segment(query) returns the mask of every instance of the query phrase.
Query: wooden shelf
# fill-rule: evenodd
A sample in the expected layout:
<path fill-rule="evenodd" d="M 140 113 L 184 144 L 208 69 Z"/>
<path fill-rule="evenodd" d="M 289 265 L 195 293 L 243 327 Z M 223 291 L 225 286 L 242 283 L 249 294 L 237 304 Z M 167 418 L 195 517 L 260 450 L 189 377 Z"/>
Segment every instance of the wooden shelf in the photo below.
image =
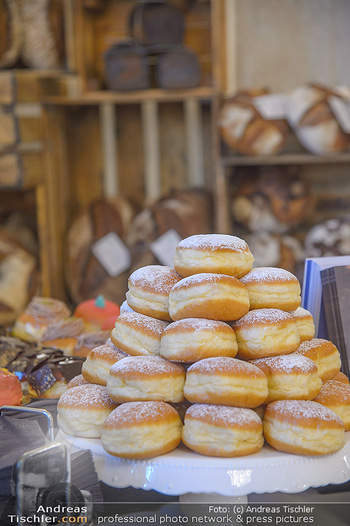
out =
<path fill-rule="evenodd" d="M 350 152 L 335 154 L 336 155 L 322 156 L 316 155 L 309 153 L 297 152 L 299 153 L 289 153 L 270 156 L 244 156 L 238 155 L 222 156 L 221 161 L 224 167 L 247 166 L 272 165 L 301 165 L 309 164 L 307 165 L 316 164 L 333 164 L 350 163 Z"/>
<path fill-rule="evenodd" d="M 211 100 L 216 94 L 214 89 L 210 87 L 199 87 L 199 88 L 180 90 L 165 90 L 157 89 L 143 90 L 124 93 L 120 92 L 104 91 L 100 91 L 88 92 L 80 96 L 68 97 L 48 97 L 43 101 L 47 104 L 64 105 L 93 105 L 106 103 L 125 104 L 140 103 L 148 101 L 169 102 L 183 101 L 191 98 L 199 100 Z"/>

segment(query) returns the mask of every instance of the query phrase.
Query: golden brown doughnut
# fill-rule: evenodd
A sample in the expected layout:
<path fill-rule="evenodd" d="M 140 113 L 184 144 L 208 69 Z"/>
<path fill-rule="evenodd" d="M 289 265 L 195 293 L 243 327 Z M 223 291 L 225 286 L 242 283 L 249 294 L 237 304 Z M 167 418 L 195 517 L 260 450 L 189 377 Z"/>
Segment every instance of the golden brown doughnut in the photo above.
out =
<path fill-rule="evenodd" d="M 331 380 L 325 380 L 328 381 L 332 381 L 332 380 L 336 381 L 349 385 L 349 379 L 344 373 L 340 372 L 339 373 L 335 375 L 335 377 Z"/>
<path fill-rule="evenodd" d="M 180 442 L 181 436 L 182 423 L 178 413 L 171 405 L 160 401 L 148 401 L 144 402 L 129 402 L 119 405 L 107 418 L 102 427 L 102 445 L 107 452 L 115 456 L 136 459 L 153 457 L 167 453 L 175 449 Z"/>
<path fill-rule="evenodd" d="M 68 383 L 67 385 L 67 389 L 72 389 L 70 388 L 76 387 L 82 385 L 88 385 L 92 384 L 86 380 L 85 379 L 82 374 L 79 374 L 71 379 Z"/>
<path fill-rule="evenodd" d="M 174 268 L 181 276 L 186 277 L 194 274 L 210 272 L 220 274 L 225 274 L 239 278 L 246 274 L 252 267 L 254 259 L 246 242 L 238 237 L 230 235 L 218 234 L 200 234 L 188 237 L 180 241 L 176 248 L 174 259 Z"/>
<path fill-rule="evenodd" d="M 111 340 L 115 346 L 128 354 L 133 356 L 142 355 L 158 355 L 160 351 L 160 344 L 161 334 L 169 323 L 135 312 L 122 312 L 116 321 L 115 326 L 111 333 Z"/>
<path fill-rule="evenodd" d="M 106 387 L 92 384 L 82 385 L 67 390 L 60 398 L 57 405 L 57 409 L 58 415 L 57 420 L 59 428 L 64 432 L 73 436 L 91 438 L 99 438 L 101 435 L 101 426 L 108 415 L 112 410 L 116 408 L 116 404 L 112 401 L 108 395 Z"/>
<path fill-rule="evenodd" d="M 260 451 L 263 445 L 262 422 L 258 415 L 251 409 L 232 407 L 217 405 L 195 404 L 190 407 L 186 412 L 182 434 L 182 440 L 187 447 L 200 454 L 218 457 L 232 457 L 249 455 Z"/>
<path fill-rule="evenodd" d="M 180 402 L 184 400 L 183 388 L 185 382 L 186 370 L 181 366 L 157 356 L 132 356 L 120 360 L 112 366 L 109 372 L 107 386 L 107 390 L 110 397 L 116 402 L 120 403 L 132 401 L 150 401 L 155 400 L 169 402 Z"/>
<path fill-rule="evenodd" d="M 299 280 L 290 272 L 282 268 L 270 267 L 259 267 L 253 269 L 247 274 L 241 278 L 241 282 L 245 285 L 248 291 L 250 304 L 250 309 L 274 308 L 289 311 L 293 310 L 300 306 L 301 298 L 300 294 L 301 292 Z"/>
<path fill-rule="evenodd" d="M 297 325 L 292 315 L 280 309 L 257 309 L 249 312 L 238 321 L 234 322 L 232 326 L 236 334 L 238 345 L 238 357 L 249 360 L 265 357 L 291 353 L 297 349 L 300 341 Z"/>
<path fill-rule="evenodd" d="M 176 321 L 186 318 L 203 318 L 224 321 L 236 320 L 249 311 L 249 299 L 247 290 L 243 284 L 235 277 L 221 274 L 209 273 L 201 273 L 184 278 L 179 281 L 171 290 L 169 296 L 169 312 L 172 319 Z"/>
<path fill-rule="evenodd" d="M 322 381 L 324 381 L 332 379 L 339 373 L 341 365 L 340 354 L 335 345 L 331 342 L 327 340 L 318 338 L 314 338 L 311 340 L 302 342 L 297 349 L 296 352 L 311 359 L 315 362 L 318 368 L 318 373 Z"/>
<path fill-rule="evenodd" d="M 234 358 L 226 357 L 214 357 L 201 360 L 190 366 L 187 370 L 184 391 L 186 399 L 192 403 L 200 403 L 253 408 L 262 404 L 265 400 L 268 394 L 268 390 L 267 381 L 265 375 L 259 368 L 252 364 Z"/>
<path fill-rule="evenodd" d="M 126 294 L 126 299 L 129 306 L 135 311 L 145 315 L 166 321 L 171 321 L 169 313 L 169 294 L 171 289 L 182 277 L 173 269 L 167 266 L 157 265 L 149 265 L 138 269 L 131 274 L 128 280 L 128 290 Z"/>
<path fill-rule="evenodd" d="M 237 353 L 238 348 L 235 334 L 233 330 L 227 323 L 214 320 L 209 320 L 202 318 L 188 318 L 169 324 L 161 335 L 160 355 L 169 360 L 186 363 L 192 363 L 205 358 L 217 356 L 224 356 L 235 357 Z"/>
<path fill-rule="evenodd" d="M 297 324 L 300 338 L 301 342 L 310 340 L 314 337 L 315 333 L 315 327 L 313 317 L 311 313 L 307 310 L 301 307 L 299 307 L 295 310 L 289 313 L 293 315 L 293 316 Z"/>
<path fill-rule="evenodd" d="M 94 384 L 98 384 L 106 386 L 109 373 L 111 366 L 118 361 L 128 356 L 127 354 L 114 346 L 110 339 L 106 343 L 91 350 L 82 365 L 82 375 L 87 381 Z"/>
<path fill-rule="evenodd" d="M 320 455 L 332 453 L 342 448 L 345 443 L 344 425 L 340 417 L 332 411 L 324 406 L 314 401 L 306 400 L 284 400 L 270 403 L 266 408 L 263 421 L 264 429 L 264 436 L 267 442 L 274 448 L 284 452 L 302 455 Z"/>
<path fill-rule="evenodd" d="M 333 380 L 328 380 L 323 384 L 319 393 L 314 400 L 315 401 L 327 407 L 339 415 L 343 422 L 345 427 L 345 431 L 350 431 L 350 386 L 344 383 Z"/>
<path fill-rule="evenodd" d="M 322 386 L 322 382 L 318 375 L 318 370 L 316 364 L 310 359 L 295 353 L 283 355 L 257 359 L 250 362 L 262 370 L 266 376 L 268 384 L 268 395 L 265 401 L 265 405 L 276 400 L 294 399 L 307 400 L 312 400 L 319 392 Z"/>

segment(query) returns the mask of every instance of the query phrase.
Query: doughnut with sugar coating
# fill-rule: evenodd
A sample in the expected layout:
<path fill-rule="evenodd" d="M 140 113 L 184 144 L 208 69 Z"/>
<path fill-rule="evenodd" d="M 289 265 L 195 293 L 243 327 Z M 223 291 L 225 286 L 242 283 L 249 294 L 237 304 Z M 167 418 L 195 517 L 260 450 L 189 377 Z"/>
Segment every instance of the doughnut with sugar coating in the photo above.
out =
<path fill-rule="evenodd" d="M 186 370 L 181 366 L 157 356 L 132 356 L 120 360 L 112 366 L 109 372 L 107 386 L 108 395 L 116 402 L 121 403 L 132 401 L 147 401 L 158 400 L 168 402 L 180 402 L 184 400 L 183 388 L 185 382 Z"/>
<path fill-rule="evenodd" d="M 328 408 L 314 401 L 306 400 L 283 400 L 279 401 L 271 402 L 266 408 L 264 415 L 264 436 L 267 442 L 274 448 L 284 452 L 302 455 L 322 455 L 332 453 L 342 448 L 345 443 L 345 438 L 344 425 L 340 417 Z"/>
<path fill-rule="evenodd" d="M 259 406 L 264 402 L 268 394 L 268 388 L 265 374 L 257 367 L 253 364 L 229 357 L 214 357 L 201 360 L 193 364 L 187 369 L 184 393 L 187 400 L 194 403 L 216 404 L 221 405 L 252 408 Z"/>
<path fill-rule="evenodd" d="M 237 353 L 238 348 L 235 334 L 233 330 L 227 323 L 214 320 L 209 320 L 202 318 L 187 318 L 169 324 L 163 332 L 161 336 L 160 355 L 169 360 L 186 363 L 192 363 L 205 358 L 217 356 L 224 356 L 235 357 Z"/>
<path fill-rule="evenodd" d="M 221 274 L 225 274 L 239 278 L 249 272 L 254 262 L 254 258 L 246 242 L 242 239 L 236 236 L 221 234 L 198 234 L 186 238 L 180 241 L 175 250 L 174 263 L 174 268 L 181 276 L 186 277 L 194 274 L 211 272 Z"/>
<path fill-rule="evenodd" d="M 318 368 L 318 373 L 322 381 L 331 380 L 340 372 L 341 365 L 340 354 L 338 350 L 334 344 L 327 340 L 319 338 L 314 338 L 310 340 L 302 342 L 296 350 L 297 353 L 307 357 L 314 361 Z"/>
<path fill-rule="evenodd" d="M 105 450 L 112 455 L 125 458 L 137 459 L 148 458 L 164 454 L 174 450 L 181 441 L 182 422 L 178 413 L 170 404 L 160 401 L 147 401 L 143 402 L 128 402 L 120 405 L 107 417 L 102 427 L 102 444 Z"/>
<path fill-rule="evenodd" d="M 111 366 L 118 361 L 128 356 L 126 353 L 115 347 L 110 338 L 105 344 L 92 349 L 85 360 L 82 365 L 82 375 L 87 381 L 94 384 L 98 384 L 106 386 L 109 373 Z"/>
<path fill-rule="evenodd" d="M 314 338 L 315 332 L 315 327 L 313 317 L 311 313 L 307 310 L 299 306 L 296 310 L 289 312 L 292 314 L 296 321 L 301 342 L 310 340 Z"/>
<path fill-rule="evenodd" d="M 86 380 L 85 379 L 82 374 L 79 374 L 71 379 L 68 383 L 67 385 L 67 389 L 72 389 L 70 388 L 76 387 L 82 385 L 88 385 L 92 384 Z"/>
<path fill-rule="evenodd" d="M 336 381 L 349 385 L 349 379 L 343 372 L 339 372 L 339 373 L 335 375 L 335 376 L 332 380 L 328 380 L 331 381 L 333 380 Z M 326 381 L 328 381 L 327 379 Z"/>
<path fill-rule="evenodd" d="M 333 380 L 328 380 L 323 384 L 319 393 L 314 400 L 315 401 L 329 408 L 341 417 L 345 427 L 345 431 L 350 431 L 350 386 L 344 383 Z"/>
<path fill-rule="evenodd" d="M 263 445 L 262 422 L 258 415 L 252 409 L 233 407 L 218 405 L 194 404 L 186 411 L 182 436 L 182 440 L 187 447 L 196 452 L 207 456 L 224 457 L 232 457 L 249 455 L 260 451 Z"/>

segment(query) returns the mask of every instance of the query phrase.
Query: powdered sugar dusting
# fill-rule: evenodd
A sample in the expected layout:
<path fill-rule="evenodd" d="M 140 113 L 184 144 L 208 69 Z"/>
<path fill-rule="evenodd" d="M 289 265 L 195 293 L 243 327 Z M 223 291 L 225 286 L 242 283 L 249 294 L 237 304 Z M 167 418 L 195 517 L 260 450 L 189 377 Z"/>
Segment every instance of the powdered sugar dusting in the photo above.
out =
<path fill-rule="evenodd" d="M 248 245 L 244 240 L 238 237 L 224 234 L 201 234 L 188 237 L 179 242 L 177 248 L 182 249 L 182 248 L 189 249 L 196 249 L 210 251 L 214 251 L 218 250 L 240 252 L 250 252 Z"/>
<path fill-rule="evenodd" d="M 261 358 L 253 361 L 251 363 L 259 367 L 265 365 L 273 371 L 283 372 L 288 373 L 299 373 L 307 374 L 313 372 L 317 372 L 317 368 L 314 362 L 308 358 L 298 354 L 292 353 L 293 354 L 283 355 L 265 358 Z"/>
<path fill-rule="evenodd" d="M 176 416 L 180 419 L 176 410 L 167 403 L 158 401 L 144 401 L 140 402 L 127 402 L 122 404 L 109 414 L 102 427 L 127 426 L 141 424 L 148 422 L 159 422 L 163 417 L 167 417 L 172 414 Z"/>
<path fill-rule="evenodd" d="M 113 349 L 110 345 L 106 344 L 95 348 L 91 351 L 91 356 L 95 357 L 94 358 L 98 357 L 102 358 L 106 357 L 117 360 L 120 360 L 128 356 L 128 354 L 121 350 L 115 347 Z"/>
<path fill-rule="evenodd" d="M 303 353 L 313 349 L 317 349 L 321 347 L 325 344 L 329 344 L 333 345 L 328 340 L 317 338 L 313 338 L 313 339 L 306 341 L 302 342 L 299 346 L 296 352 L 299 353 Z"/>
<path fill-rule="evenodd" d="M 301 307 L 299 307 L 295 310 L 290 312 L 290 313 L 294 318 L 299 319 L 309 318 L 313 320 L 312 314 L 307 310 Z"/>
<path fill-rule="evenodd" d="M 246 374 L 253 378 L 260 377 L 264 377 L 264 373 L 254 365 L 235 358 L 227 357 L 212 357 L 203 359 L 191 365 L 187 370 L 188 373 L 197 372 L 207 374 L 223 373 L 231 375 L 238 374 Z"/>
<path fill-rule="evenodd" d="M 131 274 L 129 278 L 129 285 L 132 285 L 136 287 L 144 287 L 152 289 L 155 292 L 164 295 L 170 292 L 171 288 L 182 278 L 176 271 L 169 267 L 160 265 L 149 265 L 138 269 Z"/>
<path fill-rule="evenodd" d="M 215 320 L 211 320 L 203 318 L 187 318 L 172 323 L 165 329 L 164 334 L 182 329 L 193 331 L 205 331 L 209 330 L 211 331 L 220 330 L 220 331 L 224 330 L 230 332 L 233 330 L 227 323 Z"/>
<path fill-rule="evenodd" d="M 197 285 L 208 284 L 214 284 L 216 285 L 222 283 L 232 283 L 235 287 L 239 287 L 244 288 L 244 285 L 235 277 L 222 274 L 212 273 L 197 273 L 199 274 L 194 274 L 185 278 L 181 279 L 178 283 L 173 286 L 172 291 L 176 290 L 181 289 L 185 287 Z"/>
<path fill-rule="evenodd" d="M 137 328 L 155 334 L 160 335 L 168 325 L 168 322 L 162 321 L 139 313 L 133 312 L 122 312 L 116 321 L 115 326 L 116 330 L 118 330 L 118 326 L 124 324 L 134 326 L 137 330 Z"/>
<path fill-rule="evenodd" d="M 340 417 L 336 415 L 333 411 L 322 405 L 317 402 L 305 400 L 285 400 L 273 402 L 267 407 L 267 412 L 271 406 L 272 410 L 283 416 L 290 417 L 294 419 L 305 419 L 329 421 L 336 421 L 341 424 L 343 423 Z"/>
<path fill-rule="evenodd" d="M 145 376 L 164 375 L 185 375 L 185 369 L 181 366 L 173 363 L 160 357 L 150 356 L 135 356 L 131 357 L 127 357 L 122 359 L 113 365 L 110 370 L 110 375 L 115 376 L 119 376 L 128 373 L 136 372 Z"/>
<path fill-rule="evenodd" d="M 89 408 L 108 407 L 116 407 L 116 404 L 112 401 L 108 395 L 106 387 L 94 384 L 87 384 L 85 385 L 80 385 L 67 390 L 66 392 L 61 395 L 58 404 L 58 409 L 60 406 L 79 407 Z"/>
<path fill-rule="evenodd" d="M 316 401 L 319 401 L 320 403 L 325 402 L 328 400 L 335 400 L 339 404 L 344 404 L 350 405 L 350 386 L 341 382 L 336 381 L 332 380 L 324 382 L 319 393 L 316 398 Z"/>
<path fill-rule="evenodd" d="M 241 278 L 242 283 L 261 282 L 261 281 L 270 283 L 277 282 L 294 282 L 298 283 L 298 278 L 290 272 L 286 270 L 281 268 L 269 267 L 258 267 L 253 269 L 247 274 Z"/>
<path fill-rule="evenodd" d="M 201 404 L 195 404 L 187 409 L 185 416 L 185 424 L 186 422 L 186 417 L 189 417 L 200 420 L 205 420 L 212 424 L 244 427 L 253 423 L 261 424 L 261 420 L 254 410 L 245 408 L 241 408 L 217 405 Z"/>
<path fill-rule="evenodd" d="M 294 319 L 290 313 L 283 311 L 279 309 L 256 309 L 251 311 L 250 311 L 241 318 L 234 323 L 232 327 L 239 327 L 244 324 L 266 323 L 269 324 L 273 323 L 277 323 L 281 321 L 294 321 Z"/>

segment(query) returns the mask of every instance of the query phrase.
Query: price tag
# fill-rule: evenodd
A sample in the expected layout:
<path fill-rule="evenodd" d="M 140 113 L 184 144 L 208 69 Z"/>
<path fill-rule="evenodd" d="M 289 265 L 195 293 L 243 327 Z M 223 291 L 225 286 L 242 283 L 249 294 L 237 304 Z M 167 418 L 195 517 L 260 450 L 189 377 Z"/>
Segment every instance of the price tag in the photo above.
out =
<path fill-rule="evenodd" d="M 350 102 L 334 96 L 329 98 L 329 105 L 343 131 L 346 133 L 350 133 Z"/>
<path fill-rule="evenodd" d="M 159 237 L 152 243 L 150 245 L 150 249 L 155 256 L 159 261 L 162 264 L 173 268 L 174 262 L 175 251 L 176 247 L 181 240 L 181 238 L 177 232 L 173 230 L 169 230 Z"/>
<path fill-rule="evenodd" d="M 115 277 L 131 267 L 131 259 L 129 250 L 115 232 L 110 232 L 93 244 L 92 251 L 95 256 L 109 275 Z"/>
<path fill-rule="evenodd" d="M 259 112 L 264 119 L 269 120 L 276 120 L 285 119 L 287 115 L 286 106 L 287 99 L 286 95 L 282 94 L 269 94 L 252 98 L 255 107 Z"/>

